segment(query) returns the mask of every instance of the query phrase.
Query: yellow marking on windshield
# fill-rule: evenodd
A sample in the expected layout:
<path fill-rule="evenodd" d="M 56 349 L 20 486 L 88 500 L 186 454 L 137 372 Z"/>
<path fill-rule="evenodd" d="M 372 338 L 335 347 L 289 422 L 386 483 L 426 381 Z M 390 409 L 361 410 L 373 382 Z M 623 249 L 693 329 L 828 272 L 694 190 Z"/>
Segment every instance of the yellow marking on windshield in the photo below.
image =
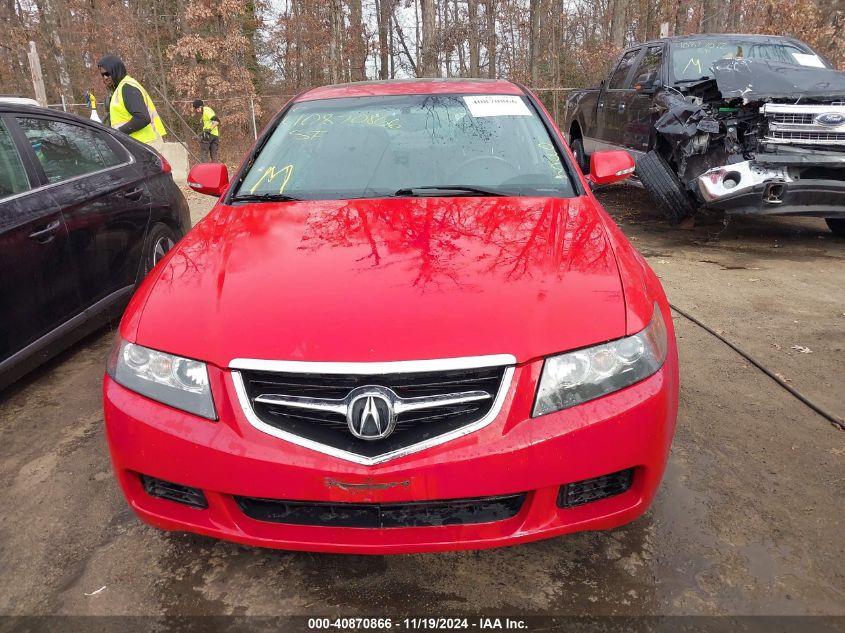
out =
<path fill-rule="evenodd" d="M 291 177 L 294 168 L 294 164 L 290 164 L 277 171 L 275 166 L 268 166 L 265 170 L 261 177 L 250 190 L 251 194 L 255 192 L 258 187 L 265 181 L 270 183 L 280 176 L 282 176 L 282 182 L 278 193 L 283 193 Z"/>
<path fill-rule="evenodd" d="M 564 179 L 564 170 L 553 144 L 541 142 L 536 145 L 543 152 L 543 156 L 548 162 L 555 179 Z"/>
<path fill-rule="evenodd" d="M 701 64 L 700 59 L 696 58 L 691 58 L 686 66 L 682 72 L 682 74 L 686 74 L 687 69 L 692 65 L 696 67 L 700 77 L 702 72 L 701 68 Z"/>

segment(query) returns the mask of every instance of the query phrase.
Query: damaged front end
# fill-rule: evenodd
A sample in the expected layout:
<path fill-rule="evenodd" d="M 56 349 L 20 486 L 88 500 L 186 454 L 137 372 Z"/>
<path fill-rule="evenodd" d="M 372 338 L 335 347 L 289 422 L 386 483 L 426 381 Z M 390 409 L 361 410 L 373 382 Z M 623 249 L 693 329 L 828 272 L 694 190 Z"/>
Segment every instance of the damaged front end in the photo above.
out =
<path fill-rule="evenodd" d="M 675 166 L 678 178 L 700 205 L 737 214 L 754 213 L 815 216 L 830 218 L 845 217 L 845 73 L 825 68 L 807 67 L 749 58 L 718 60 L 713 67 L 713 78 L 682 86 L 683 92 L 672 87 L 655 96 L 655 104 L 662 113 L 656 122 L 657 146 Z"/>

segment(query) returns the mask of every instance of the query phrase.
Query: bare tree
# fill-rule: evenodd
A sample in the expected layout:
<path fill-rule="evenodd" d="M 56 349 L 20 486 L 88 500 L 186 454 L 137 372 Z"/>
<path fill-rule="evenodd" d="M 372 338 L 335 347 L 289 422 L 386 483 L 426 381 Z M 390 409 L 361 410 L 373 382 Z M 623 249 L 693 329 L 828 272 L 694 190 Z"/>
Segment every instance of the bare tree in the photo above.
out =
<path fill-rule="evenodd" d="M 478 0 L 467 0 L 468 8 L 468 32 L 469 54 L 469 63 L 470 61 L 469 73 L 471 77 L 480 77 L 480 54 L 479 32 L 478 17 Z"/>
<path fill-rule="evenodd" d="M 627 0 L 610 0 L 611 10 L 611 16 L 610 39 L 609 43 L 615 48 L 623 48 L 625 41 L 625 33 Z"/>
<path fill-rule="evenodd" d="M 487 38 L 488 64 L 488 78 L 497 78 L 496 52 L 497 46 L 497 40 L 495 27 L 496 23 L 496 0 L 486 0 Z"/>
<path fill-rule="evenodd" d="M 350 13 L 349 40 L 349 49 L 351 81 L 361 81 L 366 79 L 366 74 L 365 70 L 366 62 L 366 44 L 362 19 L 362 0 L 348 0 Z"/>
<path fill-rule="evenodd" d="M 537 86 L 538 78 L 538 70 L 537 66 L 538 62 L 537 55 L 539 32 L 540 16 L 540 0 L 529 0 L 529 19 L 530 23 L 529 40 L 528 44 L 529 48 L 529 57 L 528 61 L 530 76 L 530 82 L 532 86 Z"/>
<path fill-rule="evenodd" d="M 420 4 L 422 19 L 422 50 L 419 68 L 421 75 L 425 77 L 439 77 L 440 75 L 437 60 L 437 52 L 435 28 L 435 7 L 434 0 L 420 0 Z"/>

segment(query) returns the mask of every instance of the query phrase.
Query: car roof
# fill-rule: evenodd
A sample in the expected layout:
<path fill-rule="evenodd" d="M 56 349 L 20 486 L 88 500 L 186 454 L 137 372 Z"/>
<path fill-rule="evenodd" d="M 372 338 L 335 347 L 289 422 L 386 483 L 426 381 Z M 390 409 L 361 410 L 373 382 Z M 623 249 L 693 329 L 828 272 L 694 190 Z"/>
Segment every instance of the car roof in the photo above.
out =
<path fill-rule="evenodd" d="M 677 36 L 673 36 L 651 40 L 633 45 L 627 48 L 634 48 L 645 45 L 661 42 L 666 42 L 671 43 L 675 42 L 714 39 L 721 39 L 725 40 L 742 39 L 756 41 L 764 41 L 779 40 L 799 44 L 806 48 L 807 45 L 802 42 L 791 37 L 785 36 L 761 34 L 727 33 L 708 33 L 704 34 L 692 34 Z"/>
<path fill-rule="evenodd" d="M 35 114 L 42 114 L 49 113 L 52 115 L 70 117 L 76 117 L 76 115 L 62 111 L 36 105 L 6 101 L 0 98 L 0 112 L 28 113 Z"/>
<path fill-rule="evenodd" d="M 17 95 L 0 95 L 0 103 L 4 103 L 20 105 L 32 105 L 36 106 L 40 104 L 34 99 Z"/>
<path fill-rule="evenodd" d="M 508 81 L 492 79 L 449 78 L 451 79 L 422 79 L 367 81 L 331 85 L 312 89 L 300 95 L 296 100 L 301 101 L 350 97 L 407 95 L 414 94 L 492 94 L 525 95 L 526 91 L 518 85 Z"/>

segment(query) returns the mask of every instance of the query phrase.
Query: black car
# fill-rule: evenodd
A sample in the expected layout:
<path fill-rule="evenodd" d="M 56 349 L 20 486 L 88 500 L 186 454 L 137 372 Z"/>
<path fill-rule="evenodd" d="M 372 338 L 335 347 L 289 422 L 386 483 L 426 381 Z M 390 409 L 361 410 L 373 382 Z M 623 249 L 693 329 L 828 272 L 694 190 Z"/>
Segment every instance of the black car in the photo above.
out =
<path fill-rule="evenodd" d="M 152 148 L 94 122 L 42 108 L 0 103 L 0 389 L 84 336 L 119 316 L 138 284 L 159 259 L 191 228 L 187 203 L 172 178 L 169 164 Z"/>

